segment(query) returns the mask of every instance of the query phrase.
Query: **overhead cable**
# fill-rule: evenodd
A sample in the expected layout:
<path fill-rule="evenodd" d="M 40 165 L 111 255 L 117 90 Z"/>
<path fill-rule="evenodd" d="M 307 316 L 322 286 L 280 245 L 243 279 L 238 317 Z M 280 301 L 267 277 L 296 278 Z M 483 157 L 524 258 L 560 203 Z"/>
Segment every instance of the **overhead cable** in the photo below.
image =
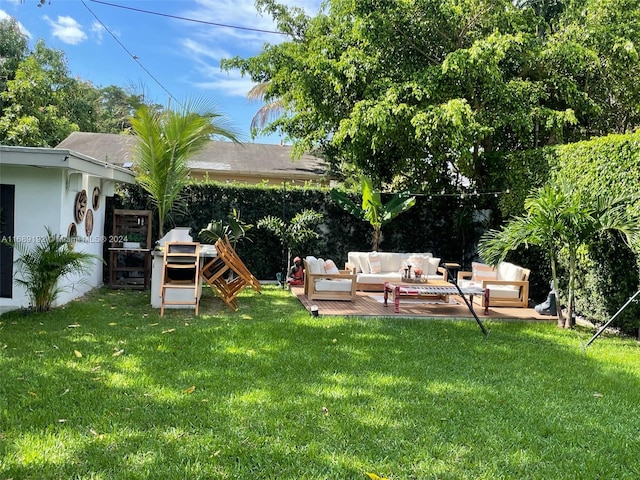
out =
<path fill-rule="evenodd" d="M 166 92 L 169 98 L 173 100 L 180 105 L 180 103 L 158 79 L 142 64 L 137 56 L 127 49 L 127 48 L 109 29 L 88 6 L 85 2 L 85 0 L 80 0 L 85 7 L 93 16 L 96 20 L 105 30 L 138 65 L 145 71 L 150 78 L 154 80 L 159 87 Z"/>
<path fill-rule="evenodd" d="M 113 7 L 134 11 L 142 13 L 177 19 L 184 21 L 228 28 L 249 31 L 281 35 L 287 35 L 286 33 L 277 31 L 262 29 L 219 23 L 185 17 L 169 14 L 157 12 L 121 5 L 99 0 L 89 0 L 92 2 Z"/>

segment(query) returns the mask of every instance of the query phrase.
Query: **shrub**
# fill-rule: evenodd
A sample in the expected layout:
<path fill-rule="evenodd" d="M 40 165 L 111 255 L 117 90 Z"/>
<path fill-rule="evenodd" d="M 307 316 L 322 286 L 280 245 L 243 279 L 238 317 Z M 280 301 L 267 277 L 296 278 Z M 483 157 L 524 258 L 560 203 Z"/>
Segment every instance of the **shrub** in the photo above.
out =
<path fill-rule="evenodd" d="M 52 233 L 49 227 L 45 227 L 47 235 L 40 238 L 33 248 L 29 249 L 27 243 L 19 242 L 6 242 L 18 251 L 20 256 L 16 261 L 17 272 L 20 277 L 16 277 L 15 282 L 25 288 L 31 300 L 31 307 L 37 311 L 45 311 L 50 309 L 53 303 L 64 289 L 59 283 L 60 279 L 71 274 L 87 274 L 94 259 L 102 261 L 100 257 L 89 253 L 72 250 L 72 240 Z"/>

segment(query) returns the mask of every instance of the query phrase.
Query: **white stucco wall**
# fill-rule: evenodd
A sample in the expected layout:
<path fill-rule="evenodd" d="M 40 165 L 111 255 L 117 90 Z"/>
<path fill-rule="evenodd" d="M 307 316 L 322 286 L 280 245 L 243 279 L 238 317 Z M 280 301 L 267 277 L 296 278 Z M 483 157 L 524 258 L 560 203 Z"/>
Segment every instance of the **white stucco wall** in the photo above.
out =
<path fill-rule="evenodd" d="M 1 183 L 15 185 L 15 236 L 29 247 L 46 235 L 46 227 L 50 228 L 53 233 L 66 236 L 70 224 L 74 222 L 75 202 L 78 190 L 67 190 L 67 179 L 70 172 L 59 169 L 52 169 L 23 166 L 2 166 Z M 99 260 L 94 260 L 91 272 L 84 276 L 70 276 L 63 279 L 64 287 L 54 306 L 62 305 L 73 299 L 102 284 L 103 266 Z M 77 243 L 75 248 L 79 251 L 85 251 L 102 257 L 103 251 L 105 212 L 105 195 L 101 194 L 99 209 L 93 211 L 94 219 L 93 233 L 89 236 L 86 235 L 84 220 L 76 225 L 78 234 L 84 241 Z M 13 298 L 0 298 L 0 311 L 29 307 L 29 296 L 23 287 L 14 283 Z M 93 188 L 101 186 L 101 179 L 81 173 L 77 173 L 81 178 L 81 185 L 88 195 L 88 209 L 93 209 L 91 203 Z M 20 254 L 14 250 L 14 263 Z"/>

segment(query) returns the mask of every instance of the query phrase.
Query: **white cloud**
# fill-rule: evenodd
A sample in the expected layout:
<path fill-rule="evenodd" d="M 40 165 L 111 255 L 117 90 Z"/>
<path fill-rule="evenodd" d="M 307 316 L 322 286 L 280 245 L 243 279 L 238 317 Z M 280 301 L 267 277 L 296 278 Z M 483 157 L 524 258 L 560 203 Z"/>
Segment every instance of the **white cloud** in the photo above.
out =
<path fill-rule="evenodd" d="M 183 49 L 185 57 L 195 62 L 199 79 L 191 78 L 190 83 L 198 88 L 217 91 L 221 95 L 246 98 L 247 93 L 255 85 L 249 78 L 241 76 L 239 71 L 224 72 L 220 70 L 219 63 L 221 59 L 237 56 L 246 57 L 257 55 L 265 43 L 275 44 L 287 40 L 287 36 L 270 33 L 278 30 L 270 15 L 261 14 L 257 11 L 253 0 L 195 0 L 196 7 L 179 14 L 186 18 L 193 18 L 217 25 L 190 23 L 179 43 Z M 284 0 L 285 5 L 302 7 L 308 15 L 313 16 L 319 11 L 321 0 Z M 258 31 L 234 28 L 228 28 L 218 25 L 227 25 L 262 30 Z"/>
<path fill-rule="evenodd" d="M 201 42 L 190 38 L 185 38 L 180 41 L 180 43 L 187 53 L 187 57 L 194 58 L 196 61 L 201 62 L 212 60 L 218 63 L 220 59 L 230 57 L 231 55 L 226 49 L 220 48 L 217 46 L 208 46 Z"/>
<path fill-rule="evenodd" d="M 48 16 L 44 17 L 52 28 L 52 34 L 63 42 L 68 44 L 75 45 L 79 44 L 86 40 L 87 36 L 84 32 L 81 25 L 74 19 L 68 16 L 58 16 L 56 21 L 51 20 Z"/>
<path fill-rule="evenodd" d="M 21 33 L 28 37 L 28 38 L 32 38 L 32 34 L 26 29 L 22 23 L 16 20 L 16 22 Z M 3 10 L 0 9 L 0 21 L 2 21 L 8 19 L 13 17 L 7 13 Z"/>
<path fill-rule="evenodd" d="M 204 81 L 194 82 L 194 86 L 198 88 L 219 92 L 221 96 L 246 98 L 247 94 L 254 85 L 250 78 L 241 76 L 239 72 L 224 72 L 214 68 L 211 68 L 207 71 L 202 72 L 206 78 Z"/>
<path fill-rule="evenodd" d="M 92 33 L 96 39 L 97 43 L 101 43 L 102 41 L 105 30 L 103 26 L 99 22 L 95 21 L 91 26 L 91 29 L 90 29 Z"/>

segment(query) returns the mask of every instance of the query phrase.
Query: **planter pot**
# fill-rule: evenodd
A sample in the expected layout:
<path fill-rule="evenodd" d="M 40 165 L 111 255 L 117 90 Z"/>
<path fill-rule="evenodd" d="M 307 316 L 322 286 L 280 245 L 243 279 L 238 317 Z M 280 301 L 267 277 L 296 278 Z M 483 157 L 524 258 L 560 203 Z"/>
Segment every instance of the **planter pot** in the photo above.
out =
<path fill-rule="evenodd" d="M 130 249 L 139 249 L 140 247 L 140 242 L 123 242 L 123 248 Z"/>

